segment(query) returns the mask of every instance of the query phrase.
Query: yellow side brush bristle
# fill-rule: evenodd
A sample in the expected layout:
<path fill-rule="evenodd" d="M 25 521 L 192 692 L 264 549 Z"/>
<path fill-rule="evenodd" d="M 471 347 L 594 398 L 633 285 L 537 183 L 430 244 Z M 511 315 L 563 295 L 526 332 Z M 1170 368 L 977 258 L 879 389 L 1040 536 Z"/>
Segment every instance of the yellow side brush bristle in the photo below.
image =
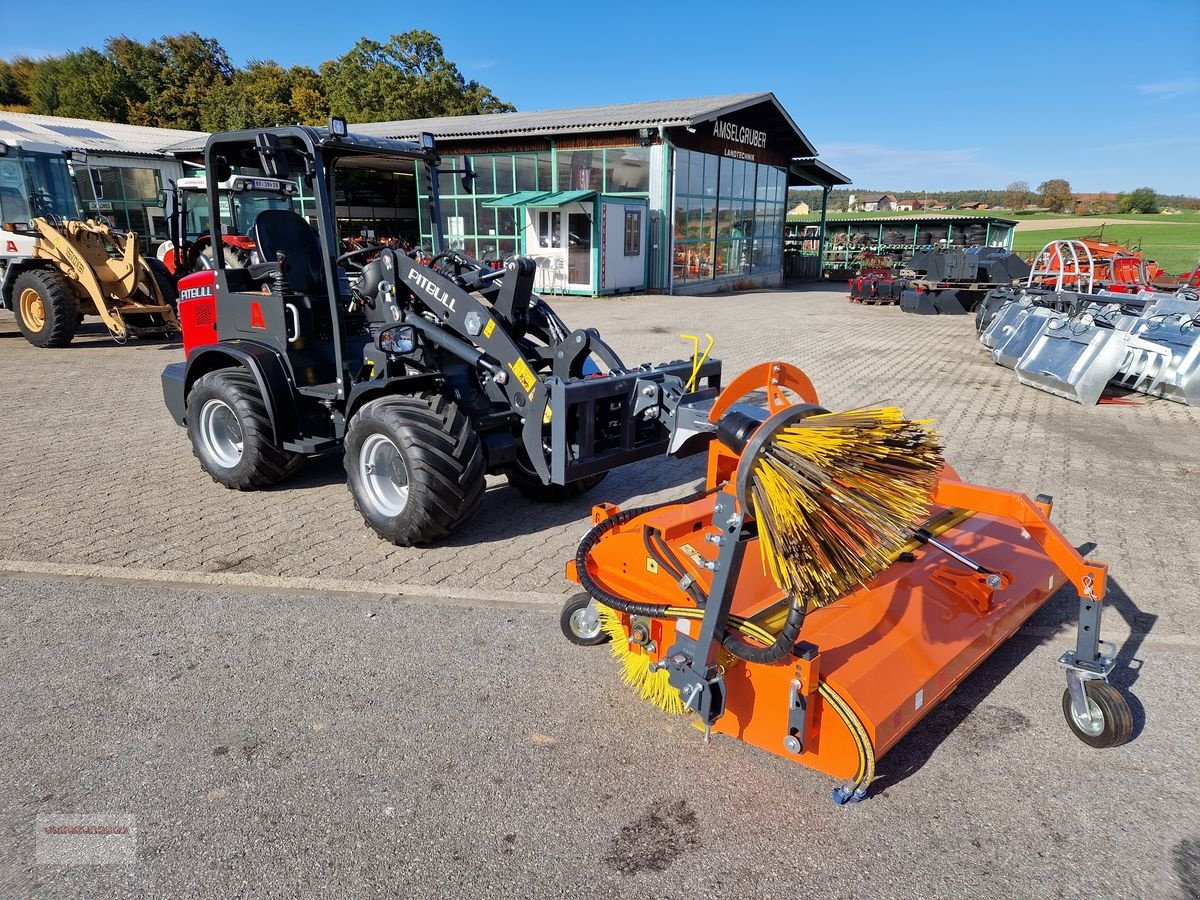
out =
<path fill-rule="evenodd" d="M 829 604 L 885 569 L 896 551 L 910 540 L 913 524 L 927 516 L 932 491 L 943 463 L 939 438 L 926 422 L 907 421 L 897 407 L 879 407 L 810 416 L 780 430 L 756 458 L 750 480 L 750 500 L 759 528 L 760 548 L 765 568 L 780 588 L 815 605 Z"/>
<path fill-rule="evenodd" d="M 612 655 L 622 663 L 622 681 L 636 690 L 641 698 L 670 714 L 678 715 L 684 713 L 684 706 L 678 690 L 671 686 L 667 671 L 663 669 L 650 670 L 652 659 L 645 653 L 632 651 L 629 641 L 629 633 L 623 623 L 621 615 L 607 607 L 599 606 L 601 628 L 611 639 Z"/>

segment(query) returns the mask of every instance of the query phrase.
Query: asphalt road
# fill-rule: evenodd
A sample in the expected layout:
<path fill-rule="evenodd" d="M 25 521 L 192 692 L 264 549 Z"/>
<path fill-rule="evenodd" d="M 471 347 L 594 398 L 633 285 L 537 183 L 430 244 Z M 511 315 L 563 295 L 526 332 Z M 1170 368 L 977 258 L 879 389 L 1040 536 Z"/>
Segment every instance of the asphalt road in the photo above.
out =
<path fill-rule="evenodd" d="M 1061 624 L 1044 616 L 998 652 L 881 763 L 875 796 L 855 807 L 834 807 L 830 779 L 718 735 L 706 749 L 694 729 L 639 702 L 622 685 L 605 648 L 578 649 L 560 637 L 555 609 L 544 604 L 491 605 L 365 594 L 314 596 L 93 581 L 0 579 L 0 897 L 702 897 L 911 898 L 1200 898 L 1200 745 L 1188 710 L 1200 679 L 1200 648 L 1186 641 L 1140 641 L 1116 680 L 1132 689 L 1139 725 L 1134 741 L 1118 750 L 1092 751 L 1068 733 L 1058 705 L 1063 684 L 1053 662 L 1067 633 L 1047 639 Z M 136 861 L 83 867 L 35 862 L 38 815 L 132 816 Z"/>

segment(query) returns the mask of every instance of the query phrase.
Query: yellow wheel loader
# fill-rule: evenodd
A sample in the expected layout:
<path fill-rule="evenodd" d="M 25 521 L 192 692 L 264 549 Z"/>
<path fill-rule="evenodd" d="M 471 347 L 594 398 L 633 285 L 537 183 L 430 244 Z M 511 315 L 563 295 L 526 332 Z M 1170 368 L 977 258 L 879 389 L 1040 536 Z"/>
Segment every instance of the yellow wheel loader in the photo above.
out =
<path fill-rule="evenodd" d="M 174 280 L 159 261 L 142 257 L 136 234 L 115 230 L 108 224 L 78 218 L 79 206 L 65 156 L 58 149 L 0 144 L 0 305 L 14 312 L 20 330 L 29 341 L 38 347 L 61 347 L 69 344 L 85 315 L 99 316 L 115 340 L 122 342 L 131 336 L 168 335 L 178 333 Z"/>

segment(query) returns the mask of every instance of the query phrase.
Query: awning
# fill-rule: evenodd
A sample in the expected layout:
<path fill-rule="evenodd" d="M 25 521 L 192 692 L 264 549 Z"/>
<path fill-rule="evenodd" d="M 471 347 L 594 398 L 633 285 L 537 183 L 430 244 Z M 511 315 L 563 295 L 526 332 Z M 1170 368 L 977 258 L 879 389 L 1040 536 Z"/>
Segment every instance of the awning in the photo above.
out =
<path fill-rule="evenodd" d="M 539 198 L 550 196 L 550 192 L 540 191 L 521 191 L 484 201 L 481 206 L 488 207 L 513 207 L 526 205 Z"/>
<path fill-rule="evenodd" d="M 596 196 L 597 192 L 593 190 L 575 190 L 556 192 L 522 191 L 486 201 L 481 205 L 488 207 L 515 207 L 532 206 L 542 208 L 554 208 L 577 202 L 582 202 L 590 200 Z"/>
<path fill-rule="evenodd" d="M 524 204 L 540 207 L 561 207 L 570 203 L 587 201 L 595 197 L 597 192 L 593 190 L 575 190 L 571 191 L 563 191 L 549 194 L 539 198 L 535 201 Z"/>

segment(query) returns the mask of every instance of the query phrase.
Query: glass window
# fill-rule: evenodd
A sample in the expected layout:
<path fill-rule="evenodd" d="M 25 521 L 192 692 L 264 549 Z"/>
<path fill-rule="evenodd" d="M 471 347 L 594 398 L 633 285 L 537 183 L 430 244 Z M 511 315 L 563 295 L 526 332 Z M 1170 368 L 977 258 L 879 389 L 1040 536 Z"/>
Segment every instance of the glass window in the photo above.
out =
<path fill-rule="evenodd" d="M 477 213 L 477 233 L 482 236 L 487 235 L 496 235 L 497 221 L 496 209 L 482 206 L 478 206 L 476 211 Z"/>
<path fill-rule="evenodd" d="M 558 190 L 603 190 L 603 150 L 584 149 L 586 150 L 562 151 L 558 154 Z"/>
<path fill-rule="evenodd" d="M 472 160 L 476 173 L 474 193 L 484 195 L 495 195 L 496 181 L 493 168 L 492 156 L 473 156 Z"/>
<path fill-rule="evenodd" d="M 638 256 L 641 251 L 641 231 L 642 211 L 638 209 L 632 209 L 626 208 L 624 224 L 624 256 Z"/>
<path fill-rule="evenodd" d="M 446 170 L 460 168 L 459 161 L 456 157 L 443 157 L 439 168 L 442 170 L 439 174 L 439 191 L 442 196 L 451 196 L 459 193 L 458 176 L 447 174 Z"/>
<path fill-rule="evenodd" d="M 516 184 L 515 191 L 538 190 L 537 167 L 537 157 L 533 154 L 520 154 L 515 157 Z"/>
<path fill-rule="evenodd" d="M 516 254 L 517 241 L 513 238 L 502 238 L 498 240 L 498 251 L 500 258 L 505 259 Z"/>
<path fill-rule="evenodd" d="M 712 166 L 713 162 L 703 154 L 693 154 L 689 162 L 686 192 L 691 195 L 702 195 L 704 188 L 704 170 L 706 165 Z"/>
<path fill-rule="evenodd" d="M 611 193 L 634 192 L 649 192 L 650 154 L 652 148 L 640 147 L 605 150 L 605 190 Z"/>
<path fill-rule="evenodd" d="M 514 164 L 512 156 L 507 154 L 494 157 L 495 183 L 495 191 L 497 195 L 506 195 L 514 192 Z"/>
<path fill-rule="evenodd" d="M 124 189 L 125 197 L 127 201 L 135 200 L 156 202 L 161 189 L 158 170 L 150 168 L 124 168 L 120 170 Z"/>
<path fill-rule="evenodd" d="M 500 235 L 514 235 L 517 231 L 517 220 L 515 210 L 511 207 L 503 207 L 497 209 L 498 231 Z"/>
<path fill-rule="evenodd" d="M 537 189 L 548 192 L 554 189 L 553 172 L 553 162 L 550 152 L 537 154 Z"/>

